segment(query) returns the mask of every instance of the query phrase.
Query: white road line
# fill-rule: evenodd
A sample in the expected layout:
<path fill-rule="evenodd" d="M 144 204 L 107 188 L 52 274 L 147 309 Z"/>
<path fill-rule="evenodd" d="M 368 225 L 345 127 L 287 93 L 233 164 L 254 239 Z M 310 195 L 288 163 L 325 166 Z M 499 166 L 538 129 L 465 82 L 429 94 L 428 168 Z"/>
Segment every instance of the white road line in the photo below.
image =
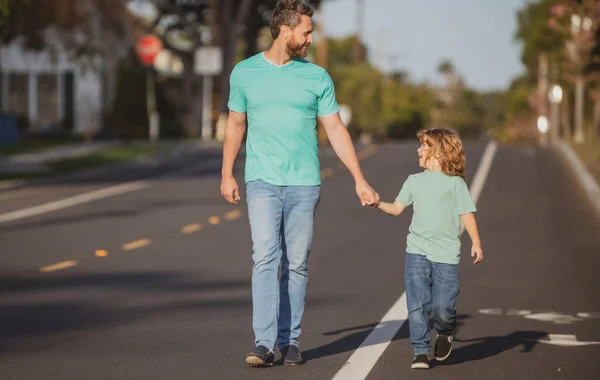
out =
<path fill-rule="evenodd" d="M 408 317 L 408 313 L 406 305 L 406 294 L 404 293 L 400 297 L 386 314 L 381 321 L 349 359 L 336 374 L 332 380 L 352 380 L 365 379 L 380 357 L 391 342 L 392 338 L 401 327 Z"/>
<path fill-rule="evenodd" d="M 406 293 L 403 293 L 361 345 L 351 356 L 348 360 L 331 380 L 364 380 L 368 375 L 403 324 L 407 321 L 408 315 L 406 304 Z M 470 191 L 474 203 L 477 203 L 483 188 L 497 149 L 497 144 L 492 141 L 487 145 L 472 183 Z"/>
<path fill-rule="evenodd" d="M 150 182 L 140 180 L 113 186 L 82 194 L 60 200 L 7 213 L 0 215 L 0 224 L 9 222 L 51 212 L 70 207 L 106 198 L 113 196 L 146 188 L 151 186 Z M 207 161 L 192 166 L 172 172 L 165 173 L 153 178 L 156 179 L 177 175 L 182 175 L 194 172 L 197 168 L 208 165 Z"/>
<path fill-rule="evenodd" d="M 50 212 L 101 199 L 141 189 L 150 186 L 149 183 L 141 181 L 136 181 L 106 188 L 82 194 L 72 197 L 20 210 L 0 215 L 0 224 Z"/>

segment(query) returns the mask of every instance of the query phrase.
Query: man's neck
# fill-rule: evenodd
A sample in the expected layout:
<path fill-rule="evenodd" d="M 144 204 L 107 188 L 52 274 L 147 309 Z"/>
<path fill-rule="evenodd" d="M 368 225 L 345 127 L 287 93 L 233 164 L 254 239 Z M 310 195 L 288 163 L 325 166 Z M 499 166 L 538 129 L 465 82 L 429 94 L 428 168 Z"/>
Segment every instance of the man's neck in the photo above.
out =
<path fill-rule="evenodd" d="M 264 53 L 266 58 L 272 63 L 276 65 L 281 66 L 286 64 L 292 61 L 292 59 L 285 50 L 285 47 L 280 46 L 280 44 L 275 43 Z"/>

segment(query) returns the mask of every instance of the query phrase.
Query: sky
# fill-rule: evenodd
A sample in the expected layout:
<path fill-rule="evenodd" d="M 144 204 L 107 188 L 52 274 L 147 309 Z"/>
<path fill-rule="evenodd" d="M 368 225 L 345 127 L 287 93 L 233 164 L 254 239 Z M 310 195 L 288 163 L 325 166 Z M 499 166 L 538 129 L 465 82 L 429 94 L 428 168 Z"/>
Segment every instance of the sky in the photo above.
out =
<path fill-rule="evenodd" d="M 525 71 L 520 60 L 521 46 L 513 40 L 516 29 L 516 12 L 526 4 L 528 0 L 364 0 L 364 36 L 369 49 L 369 59 L 387 73 L 393 68 L 407 71 L 412 79 L 418 82 L 427 81 L 435 85 L 442 84 L 442 78 L 436 70 L 442 59 L 449 59 L 470 87 L 480 90 L 506 89 L 513 77 Z M 356 0 L 326 0 L 324 7 L 324 24 L 328 37 L 343 37 L 353 34 L 356 29 Z"/>

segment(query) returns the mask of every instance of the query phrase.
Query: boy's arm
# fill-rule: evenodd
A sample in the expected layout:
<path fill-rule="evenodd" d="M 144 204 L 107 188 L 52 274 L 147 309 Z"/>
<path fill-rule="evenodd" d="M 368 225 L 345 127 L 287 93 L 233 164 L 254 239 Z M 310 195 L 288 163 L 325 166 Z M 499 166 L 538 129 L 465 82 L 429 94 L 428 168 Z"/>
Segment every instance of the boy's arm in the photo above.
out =
<path fill-rule="evenodd" d="M 398 216 L 402 213 L 405 208 L 405 206 L 400 202 L 396 200 L 394 203 L 382 202 L 380 202 L 377 206 L 378 209 L 387 214 L 393 216 Z"/>
<path fill-rule="evenodd" d="M 460 218 L 466 229 L 472 241 L 471 257 L 477 256 L 474 262 L 476 264 L 482 261 L 483 257 L 483 254 L 481 246 L 481 242 L 474 214 L 473 213 L 461 214 Z"/>

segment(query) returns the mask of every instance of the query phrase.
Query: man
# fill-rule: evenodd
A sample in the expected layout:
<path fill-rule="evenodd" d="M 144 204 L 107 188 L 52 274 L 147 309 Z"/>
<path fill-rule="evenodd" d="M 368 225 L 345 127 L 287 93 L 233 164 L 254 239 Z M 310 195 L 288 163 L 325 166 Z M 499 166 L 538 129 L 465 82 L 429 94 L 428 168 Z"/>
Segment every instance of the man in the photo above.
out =
<path fill-rule="evenodd" d="M 238 186 L 232 172 L 248 123 L 245 176 L 248 210 L 253 246 L 252 294 L 253 300 L 253 327 L 255 335 L 255 349 L 245 357 L 249 366 L 268 366 L 273 364 L 275 346 L 281 351 L 284 364 L 291 365 L 303 363 L 298 344 L 307 286 L 307 261 L 312 242 L 314 216 L 320 196 L 320 171 L 316 125 L 318 116 L 334 150 L 354 177 L 358 196 L 363 206 L 378 204 L 379 197 L 363 177 L 350 136 L 340 118 L 333 84 L 329 75 L 324 69 L 303 59 L 307 54 L 307 48 L 312 42 L 312 9 L 300 0 L 282 0 L 273 12 L 270 27 L 274 42 L 271 48 L 236 65 L 230 79 L 229 115 L 226 127 L 223 157 L 221 193 L 228 202 L 236 204 L 240 198 Z M 281 263 L 281 274 L 278 280 L 278 271 Z"/>

